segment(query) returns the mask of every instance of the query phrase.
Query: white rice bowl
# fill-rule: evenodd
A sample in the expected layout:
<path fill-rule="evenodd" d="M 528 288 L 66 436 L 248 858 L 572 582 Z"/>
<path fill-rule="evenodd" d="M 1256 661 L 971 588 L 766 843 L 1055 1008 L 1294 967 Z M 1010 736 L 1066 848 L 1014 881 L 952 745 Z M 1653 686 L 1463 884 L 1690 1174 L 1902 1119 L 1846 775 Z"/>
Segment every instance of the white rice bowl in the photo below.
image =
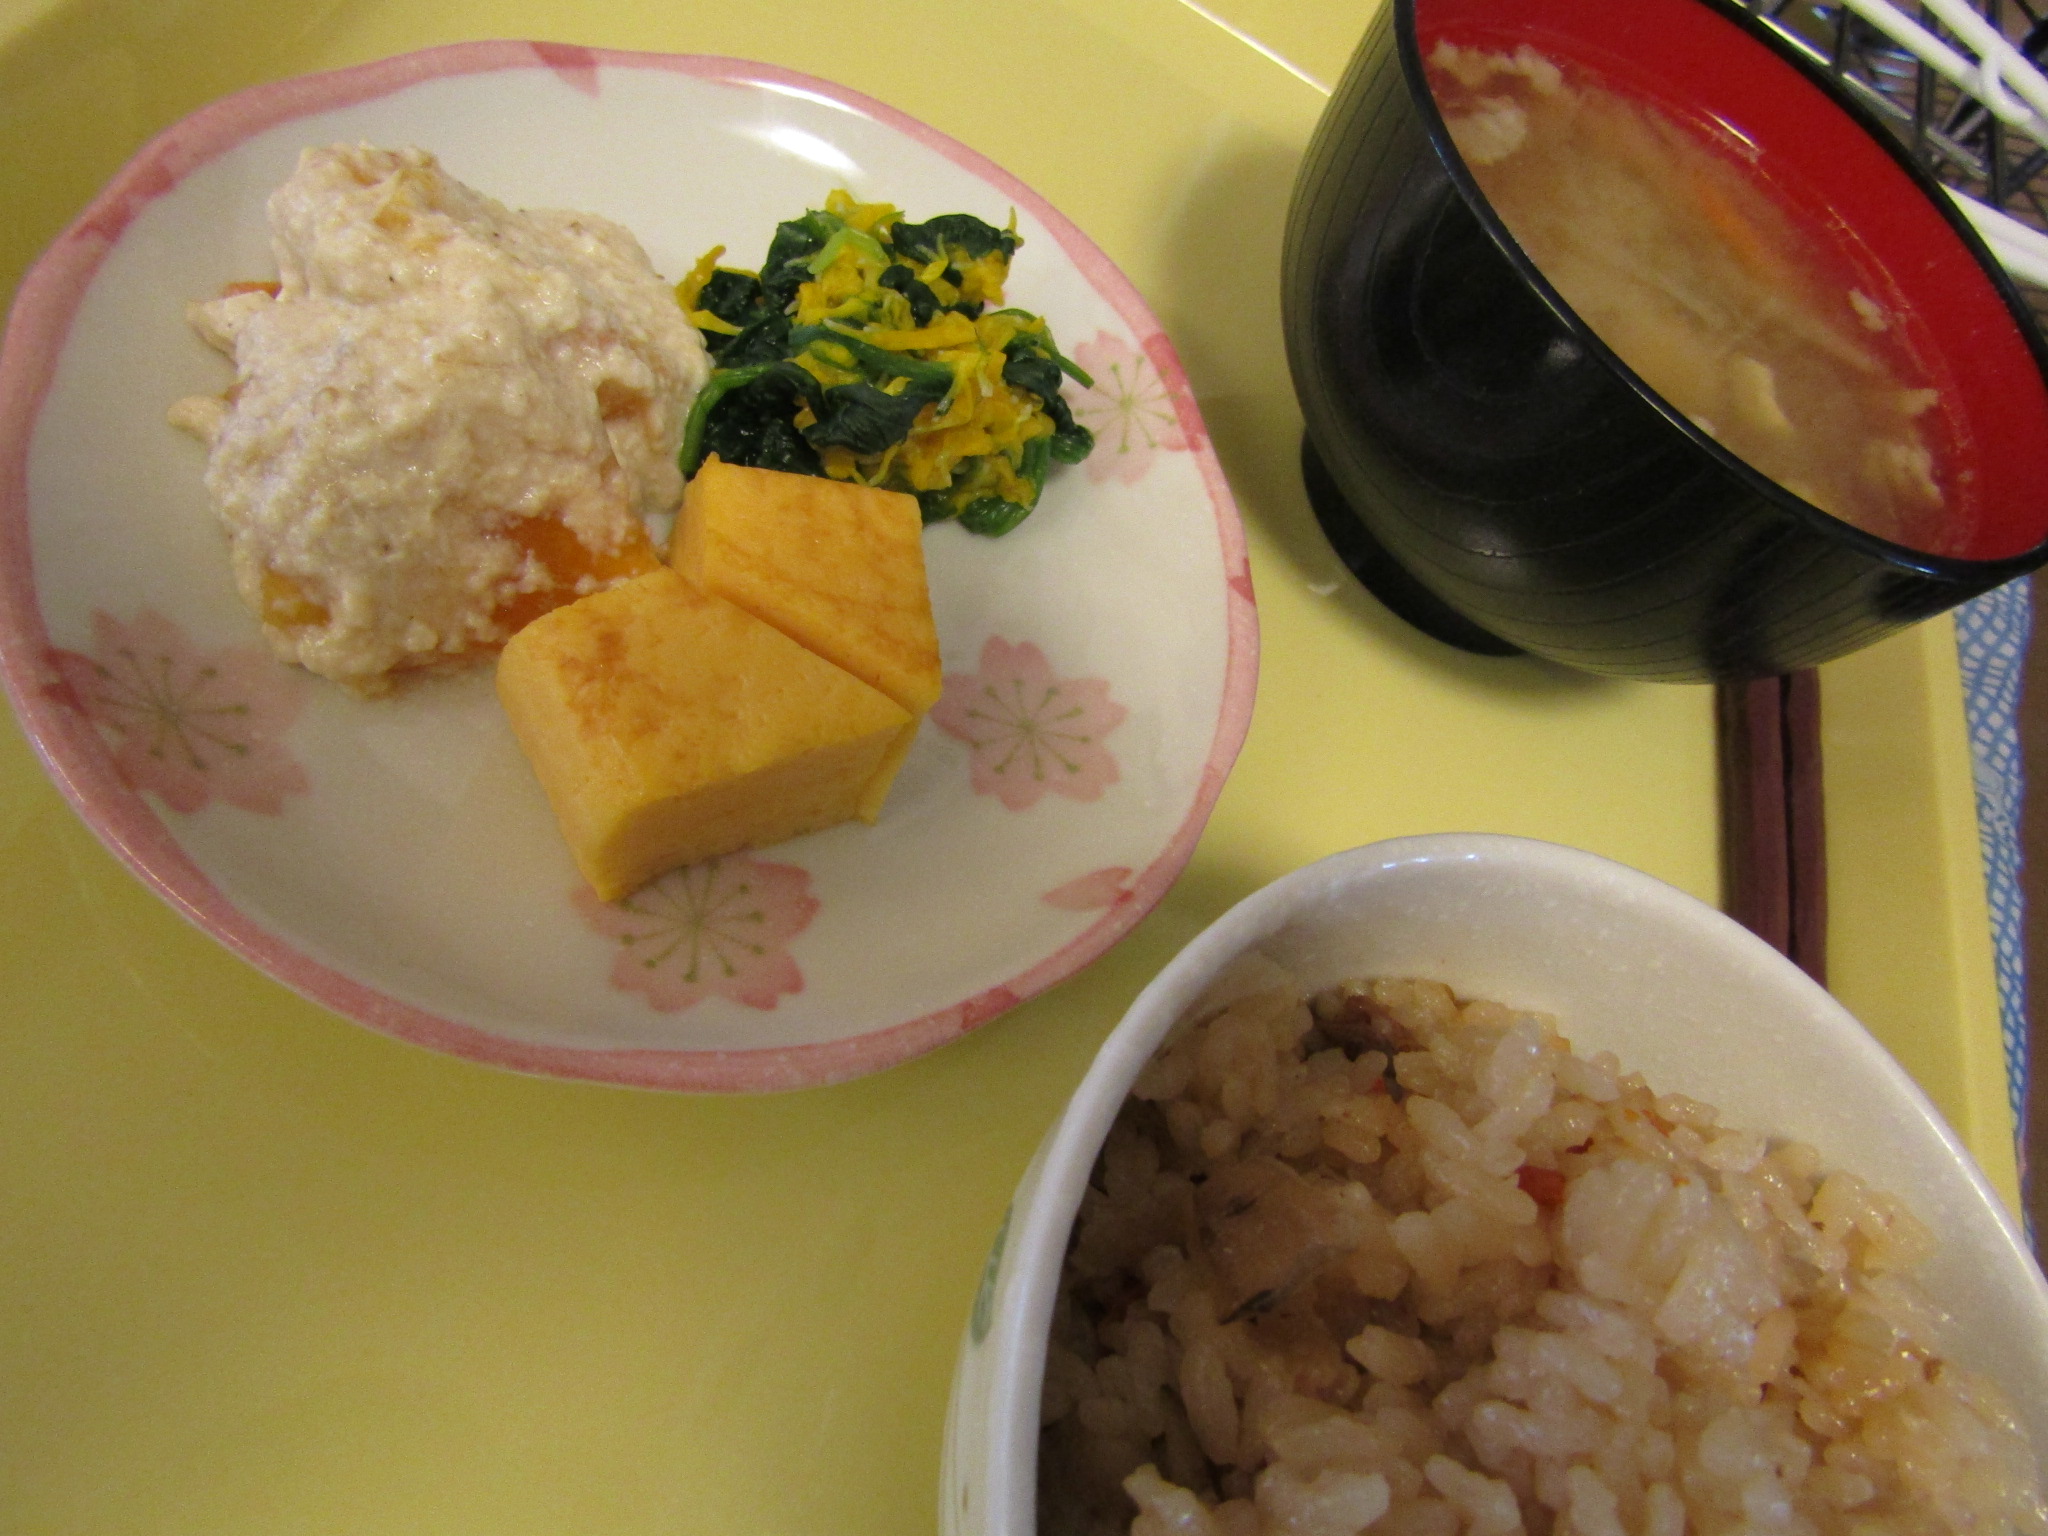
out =
<path fill-rule="evenodd" d="M 1132 1006 L 1027 1176 L 960 1360 L 941 1513 L 948 1529 L 1030 1536 L 1133 1529 L 1140 1536 L 1513 1536 L 1650 1536 L 2044 1530 L 2035 1469 L 2048 1445 L 2048 1290 L 1999 1202 L 1909 1079 L 1826 993 L 1722 916 L 1644 876 L 1581 853 L 1516 839 L 1450 836 L 1401 840 L 1334 856 L 1250 897 L 1186 950 Z M 1305 997 L 1362 977 L 1435 979 L 1456 989 L 1398 981 Z"/>

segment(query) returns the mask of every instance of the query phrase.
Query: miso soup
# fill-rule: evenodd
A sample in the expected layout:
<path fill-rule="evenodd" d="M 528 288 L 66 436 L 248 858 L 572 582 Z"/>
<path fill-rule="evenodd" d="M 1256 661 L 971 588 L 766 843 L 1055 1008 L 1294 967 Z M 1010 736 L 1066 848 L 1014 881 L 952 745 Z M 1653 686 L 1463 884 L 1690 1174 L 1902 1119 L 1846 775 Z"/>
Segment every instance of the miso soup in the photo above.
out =
<path fill-rule="evenodd" d="M 1734 129 L 1681 119 L 1527 47 L 1497 53 L 1441 40 L 1428 54 L 1429 81 L 1461 156 L 1516 242 L 1580 318 L 1663 400 L 1736 456 L 1809 503 L 1872 534 L 1928 552 L 1965 549 L 1974 507 L 1961 427 L 1932 349 L 1888 278 L 1823 208 L 1800 213 Z"/>

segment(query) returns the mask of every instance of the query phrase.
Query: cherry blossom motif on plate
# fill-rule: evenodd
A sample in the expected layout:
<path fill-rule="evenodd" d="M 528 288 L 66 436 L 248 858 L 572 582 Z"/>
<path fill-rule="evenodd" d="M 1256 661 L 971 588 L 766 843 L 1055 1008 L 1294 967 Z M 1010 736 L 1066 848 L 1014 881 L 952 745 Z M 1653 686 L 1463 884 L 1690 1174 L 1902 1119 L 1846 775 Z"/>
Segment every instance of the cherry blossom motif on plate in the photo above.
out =
<path fill-rule="evenodd" d="M 1086 874 L 1043 893 L 1040 899 L 1047 905 L 1063 910 L 1080 912 L 1106 909 L 1130 900 L 1133 894 L 1130 885 L 1134 872 L 1129 866 L 1109 866 Z"/>
<path fill-rule="evenodd" d="M 809 926 L 820 908 L 807 870 L 742 854 L 709 860 L 671 872 L 616 903 L 603 902 L 587 887 L 578 886 L 570 899 L 589 927 L 618 943 L 609 978 L 618 990 L 643 993 L 656 1011 L 678 1012 L 715 996 L 759 1010 L 773 1009 L 783 996 L 801 992 L 806 983 L 787 945 Z"/>
<path fill-rule="evenodd" d="M 282 740 L 305 702 L 305 682 L 257 647 L 229 646 L 207 651 L 194 645 L 179 626 L 148 607 L 124 624 L 102 611 L 94 611 L 92 654 L 57 648 L 51 651 L 60 701 L 91 718 L 112 747 L 115 768 L 132 789 L 154 793 L 170 810 L 191 815 L 217 800 L 258 814 L 280 815 L 287 797 L 309 792 L 310 778 Z"/>
<path fill-rule="evenodd" d="M 1074 416 L 1096 436 L 1096 449 L 1084 463 L 1090 480 L 1134 484 L 1149 471 L 1157 453 L 1184 451 L 1191 447 L 1180 412 L 1159 367 L 1150 356 L 1117 335 L 1104 331 L 1073 349 L 1075 362 L 1093 378 L 1092 386 L 1065 392 Z"/>
<path fill-rule="evenodd" d="M 1121 778 L 1117 761 L 1103 741 L 1127 717 L 1126 707 L 1112 699 L 1106 679 L 1057 677 L 1040 647 L 1028 641 L 1013 643 L 993 635 L 984 643 L 977 672 L 946 675 L 941 701 L 930 712 L 935 724 L 970 746 L 972 785 L 977 794 L 997 796 L 1010 811 L 1030 810 L 1049 791 L 1077 801 L 1094 801 Z"/>

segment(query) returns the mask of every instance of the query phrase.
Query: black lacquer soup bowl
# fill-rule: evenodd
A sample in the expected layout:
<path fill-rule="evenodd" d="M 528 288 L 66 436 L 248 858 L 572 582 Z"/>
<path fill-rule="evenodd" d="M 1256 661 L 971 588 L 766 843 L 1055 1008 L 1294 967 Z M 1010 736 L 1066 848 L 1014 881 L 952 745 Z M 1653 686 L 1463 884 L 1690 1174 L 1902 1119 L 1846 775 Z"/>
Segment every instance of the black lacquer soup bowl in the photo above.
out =
<path fill-rule="evenodd" d="M 1709 0 L 1387 0 L 1321 121 L 1299 174 L 1287 229 L 1283 303 L 1289 362 L 1307 423 L 1303 468 L 1321 523 L 1344 559 L 1395 612 L 1450 643 L 1493 654 L 1525 651 L 1593 672 L 1667 681 L 1704 681 L 1789 671 L 1841 655 L 2038 567 L 2048 556 L 2048 354 L 2016 290 L 1949 198 L 1886 129 L 1764 26 Z M 1617 90 L 1709 123 L 1818 220 L 1852 232 L 1938 344 L 1973 496 L 1969 524 L 1932 551 L 1892 542 L 1841 522 L 1760 474 L 1657 394 L 1580 319 L 1512 237 L 1455 146 L 1424 66 L 1445 41 L 1510 53 L 1525 45 L 1594 71 Z"/>

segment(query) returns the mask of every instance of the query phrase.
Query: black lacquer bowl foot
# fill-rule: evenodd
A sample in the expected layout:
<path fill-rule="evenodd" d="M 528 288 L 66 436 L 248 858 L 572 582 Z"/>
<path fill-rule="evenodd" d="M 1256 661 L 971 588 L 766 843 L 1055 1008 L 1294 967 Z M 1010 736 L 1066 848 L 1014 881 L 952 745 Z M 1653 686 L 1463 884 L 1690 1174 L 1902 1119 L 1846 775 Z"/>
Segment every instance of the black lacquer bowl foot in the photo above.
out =
<path fill-rule="evenodd" d="M 1473 623 L 1410 574 L 1369 531 L 1366 523 L 1347 501 L 1308 437 L 1304 435 L 1299 456 L 1306 497 L 1329 544 L 1353 576 L 1388 610 L 1414 628 L 1436 640 L 1472 654 L 1500 657 L 1524 654 L 1522 649 Z"/>

